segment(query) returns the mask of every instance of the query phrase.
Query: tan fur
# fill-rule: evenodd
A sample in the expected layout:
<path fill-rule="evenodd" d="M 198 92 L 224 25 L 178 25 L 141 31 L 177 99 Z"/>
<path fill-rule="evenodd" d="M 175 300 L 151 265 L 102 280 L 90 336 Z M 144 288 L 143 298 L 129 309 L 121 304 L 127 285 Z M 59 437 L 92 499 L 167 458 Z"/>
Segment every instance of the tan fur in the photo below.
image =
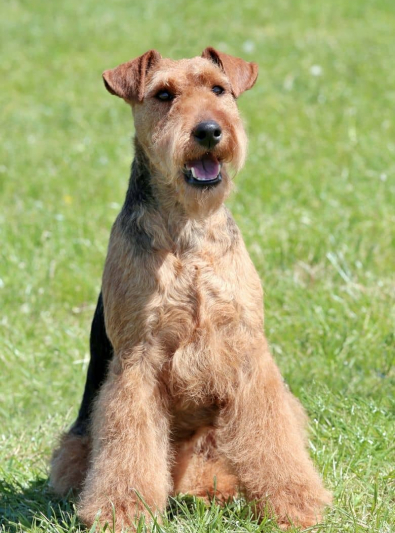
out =
<path fill-rule="evenodd" d="M 68 433 L 64 433 L 59 440 L 59 444 L 53 454 L 51 464 L 51 476 L 52 486 L 56 493 L 60 495 L 65 495 L 71 490 L 80 490 L 86 477 L 90 452 L 91 444 L 89 437 L 81 437 Z"/>
<path fill-rule="evenodd" d="M 103 295 L 107 333 L 115 351 L 107 379 L 101 390 L 93 413 L 91 462 L 79 503 L 79 516 L 89 527 L 101 509 L 100 522 L 112 521 L 112 506 L 115 506 L 116 530 L 134 523 L 141 514 L 149 515 L 137 494 L 157 513 L 163 511 L 169 494 L 183 492 L 221 499 L 232 497 L 239 489 L 251 500 L 255 500 L 258 515 L 270 509 L 284 528 L 293 522 L 307 528 L 320 520 L 322 509 L 331 499 L 313 466 L 306 449 L 304 426 L 306 418 L 302 407 L 286 388 L 268 349 L 263 330 L 263 298 L 260 280 L 246 250 L 240 232 L 223 203 L 231 189 L 230 167 L 236 172 L 243 164 L 246 151 L 246 138 L 234 98 L 254 84 L 257 73 L 257 66 L 207 48 L 200 58 L 176 61 L 161 58 L 153 51 L 104 75 L 108 89 L 132 105 L 136 131 L 136 157 L 143 154 L 149 168 L 156 207 L 134 206 L 133 216 L 140 233 L 150 238 L 150 250 L 144 252 L 128 234 L 122 212 L 113 226 L 103 278 Z M 202 156 L 204 152 L 190 133 L 199 121 L 216 120 L 223 129 L 223 139 L 212 151 L 222 163 L 222 182 L 212 189 L 194 188 L 185 181 L 181 170 L 186 162 Z M 155 95 L 162 88 L 172 89 L 178 96 L 172 103 L 158 101 Z M 61 493 L 62 487 L 55 457 L 52 477 Z M 224 86 L 225 94 L 217 97 L 210 88 L 216 85 Z M 63 444 L 62 454 L 68 455 L 67 442 Z"/>
<path fill-rule="evenodd" d="M 173 494 L 186 493 L 200 497 L 208 501 L 214 497 L 220 503 L 228 501 L 237 495 L 239 489 L 240 489 L 237 477 L 232 470 L 230 465 L 225 458 L 217 452 L 215 429 L 206 429 L 190 439 L 181 440 L 176 447 L 176 459 L 173 466 L 172 476 L 174 485 L 173 490 Z"/>

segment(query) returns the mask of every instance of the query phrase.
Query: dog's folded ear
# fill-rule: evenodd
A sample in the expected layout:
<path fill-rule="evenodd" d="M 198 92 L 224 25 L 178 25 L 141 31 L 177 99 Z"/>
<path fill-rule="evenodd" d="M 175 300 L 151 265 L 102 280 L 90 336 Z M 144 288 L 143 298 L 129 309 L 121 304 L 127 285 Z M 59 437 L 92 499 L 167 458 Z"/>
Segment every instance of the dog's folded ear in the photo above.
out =
<path fill-rule="evenodd" d="M 112 94 L 120 97 L 129 103 L 143 100 L 146 76 L 149 70 L 161 59 L 161 55 L 155 50 L 150 50 L 137 58 L 124 63 L 113 69 L 107 70 L 103 72 L 103 78 L 106 89 Z"/>
<path fill-rule="evenodd" d="M 202 53 L 202 57 L 211 61 L 220 67 L 230 80 L 232 87 L 233 93 L 236 98 L 245 91 L 253 87 L 258 76 L 258 65 L 253 62 L 248 62 L 242 59 L 220 52 L 211 47 L 207 47 Z"/>

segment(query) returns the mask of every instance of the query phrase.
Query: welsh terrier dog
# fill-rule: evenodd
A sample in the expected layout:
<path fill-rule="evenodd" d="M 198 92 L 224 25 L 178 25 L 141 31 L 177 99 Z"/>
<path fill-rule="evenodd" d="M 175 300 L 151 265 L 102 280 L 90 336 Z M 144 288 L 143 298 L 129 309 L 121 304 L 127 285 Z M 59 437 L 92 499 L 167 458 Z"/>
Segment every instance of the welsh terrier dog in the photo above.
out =
<path fill-rule="evenodd" d="M 256 516 L 272 515 L 284 529 L 291 524 L 307 527 L 317 523 L 331 498 L 309 458 L 305 434 L 306 416 L 297 399 L 289 392 L 270 354 L 263 330 L 263 295 L 260 281 L 237 226 L 224 203 L 231 189 L 233 175 L 244 165 L 247 141 L 236 103 L 237 96 L 254 86 L 258 72 L 257 65 L 207 47 L 199 58 L 176 60 L 164 59 L 154 50 L 102 74 L 107 90 L 131 104 L 135 127 L 135 154 L 125 203 L 112 229 L 99 300 L 92 325 L 91 358 L 85 390 L 78 418 L 53 454 L 51 481 L 56 492 L 63 495 L 71 489 L 82 490 L 78 506 L 80 519 L 90 527 L 99 515 L 99 524 L 112 523 L 114 513 L 116 532 L 130 526 L 134 531 L 139 517 L 164 512 L 169 495 L 181 493 L 227 500 L 239 492 L 255 502 Z"/>

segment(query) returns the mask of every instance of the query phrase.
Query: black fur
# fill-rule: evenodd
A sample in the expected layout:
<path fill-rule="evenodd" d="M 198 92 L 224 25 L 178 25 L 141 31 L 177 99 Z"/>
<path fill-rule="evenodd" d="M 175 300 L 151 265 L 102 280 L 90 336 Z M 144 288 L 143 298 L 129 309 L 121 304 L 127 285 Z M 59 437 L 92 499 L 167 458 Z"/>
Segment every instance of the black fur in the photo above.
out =
<path fill-rule="evenodd" d="M 142 212 L 151 208 L 155 208 L 156 204 L 152 189 L 150 173 L 148 160 L 143 150 L 135 139 L 135 156 L 132 164 L 129 184 L 124 204 L 121 211 L 120 216 L 121 226 L 127 237 L 133 240 L 136 245 L 136 249 L 140 249 L 145 252 L 152 251 L 152 238 L 140 224 L 139 219 Z"/>
<path fill-rule="evenodd" d="M 78 416 L 70 431 L 74 434 L 82 436 L 88 432 L 90 419 L 94 400 L 101 386 L 105 379 L 109 362 L 113 355 L 113 349 L 110 341 L 107 336 L 105 328 L 104 313 L 102 294 L 100 293 L 98 300 L 91 327 L 90 344 L 90 359 L 84 392 Z"/>

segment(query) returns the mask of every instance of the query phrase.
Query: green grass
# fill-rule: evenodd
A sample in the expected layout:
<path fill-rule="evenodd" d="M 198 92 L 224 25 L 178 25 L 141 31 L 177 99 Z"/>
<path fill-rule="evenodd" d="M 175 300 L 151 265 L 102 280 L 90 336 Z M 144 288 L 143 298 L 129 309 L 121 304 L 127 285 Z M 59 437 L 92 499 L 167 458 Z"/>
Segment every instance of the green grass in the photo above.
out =
<path fill-rule="evenodd" d="M 99 286 L 110 228 L 124 198 L 131 158 L 131 117 L 127 107 L 104 91 L 100 72 L 153 48 L 172 58 L 197 55 L 208 45 L 259 62 L 261 75 L 255 88 L 239 100 L 250 139 L 249 159 L 238 179 L 238 189 L 229 202 L 263 281 L 266 295 L 266 332 L 283 375 L 308 410 L 311 422 L 311 454 L 336 499 L 318 532 L 391 533 L 395 530 L 394 365 L 395 84 L 394 54 L 395 10 L 394 0 L 308 0 L 185 2 L 94 0 L 58 2 L 39 0 L 4 0 L 0 22 L 1 74 L 0 183 L 1 204 L 0 215 L 0 532 L 84 532 L 76 517 L 73 500 L 56 500 L 47 487 L 47 462 L 57 434 L 73 420 L 81 397 L 88 358 L 88 332 Z M 251 517 L 251 509 L 240 500 L 223 509 L 186 498 L 173 501 L 162 527 L 163 532 L 211 532 L 278 531 L 269 520 L 258 527 Z"/>

